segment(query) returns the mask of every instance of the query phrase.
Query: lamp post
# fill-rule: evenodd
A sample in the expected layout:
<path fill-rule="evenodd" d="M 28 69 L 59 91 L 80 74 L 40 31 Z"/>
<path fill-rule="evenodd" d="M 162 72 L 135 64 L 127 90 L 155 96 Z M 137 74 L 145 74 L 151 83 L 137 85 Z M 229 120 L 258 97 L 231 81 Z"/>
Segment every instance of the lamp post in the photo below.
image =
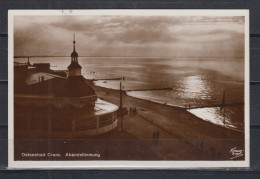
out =
<path fill-rule="evenodd" d="M 123 122 L 122 109 L 122 84 L 120 80 L 120 113 L 121 127 L 121 132 L 123 132 Z"/>

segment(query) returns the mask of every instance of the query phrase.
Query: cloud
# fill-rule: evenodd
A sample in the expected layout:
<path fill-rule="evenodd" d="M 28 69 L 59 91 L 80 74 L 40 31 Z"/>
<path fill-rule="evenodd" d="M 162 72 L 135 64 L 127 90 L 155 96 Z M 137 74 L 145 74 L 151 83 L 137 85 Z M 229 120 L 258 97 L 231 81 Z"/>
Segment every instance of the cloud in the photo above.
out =
<path fill-rule="evenodd" d="M 72 34 L 76 32 L 76 48 L 80 55 L 105 56 L 141 56 L 182 57 L 224 56 L 228 57 L 243 56 L 244 52 L 244 17 L 207 17 L 199 16 L 195 17 L 147 16 L 37 16 L 33 17 L 19 16 L 15 18 L 14 35 L 14 39 L 15 55 L 70 55 L 72 48 Z"/>

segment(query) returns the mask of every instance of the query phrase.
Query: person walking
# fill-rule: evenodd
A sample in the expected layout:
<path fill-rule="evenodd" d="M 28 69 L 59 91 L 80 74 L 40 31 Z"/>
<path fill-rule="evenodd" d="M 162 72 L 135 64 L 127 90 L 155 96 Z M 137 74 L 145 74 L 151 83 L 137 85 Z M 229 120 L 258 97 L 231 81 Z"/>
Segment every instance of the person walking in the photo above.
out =
<path fill-rule="evenodd" d="M 157 142 L 155 141 L 156 139 L 156 134 L 154 130 L 152 134 L 153 138 L 153 143 Z"/>
<path fill-rule="evenodd" d="M 158 130 L 155 132 L 155 134 L 156 138 L 155 136 L 156 140 L 156 143 L 160 142 L 159 141 L 160 134 Z"/>

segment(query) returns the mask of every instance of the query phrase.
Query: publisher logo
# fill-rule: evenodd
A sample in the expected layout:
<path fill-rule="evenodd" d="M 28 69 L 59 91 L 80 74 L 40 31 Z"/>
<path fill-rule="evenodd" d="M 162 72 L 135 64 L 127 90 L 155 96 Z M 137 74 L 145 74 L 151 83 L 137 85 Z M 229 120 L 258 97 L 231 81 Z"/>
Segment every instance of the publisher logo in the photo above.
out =
<path fill-rule="evenodd" d="M 245 150 L 239 150 L 235 147 L 231 149 L 230 152 L 232 156 L 230 159 L 235 159 L 243 156 L 244 154 L 243 155 L 244 151 Z"/>

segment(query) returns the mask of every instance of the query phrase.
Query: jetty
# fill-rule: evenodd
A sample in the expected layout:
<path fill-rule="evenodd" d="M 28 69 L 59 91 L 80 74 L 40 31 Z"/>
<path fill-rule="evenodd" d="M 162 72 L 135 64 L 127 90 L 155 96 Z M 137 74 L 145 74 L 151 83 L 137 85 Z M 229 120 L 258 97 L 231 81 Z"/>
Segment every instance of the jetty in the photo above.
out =
<path fill-rule="evenodd" d="M 151 88 L 147 89 L 139 89 L 129 90 L 125 90 L 126 92 L 137 91 L 151 91 L 164 90 L 172 90 L 172 88 Z"/>
<path fill-rule="evenodd" d="M 201 106 L 191 107 L 187 107 L 184 109 L 194 109 L 205 108 L 220 107 L 223 105 L 221 104 L 215 104 L 211 105 Z M 244 105 L 244 103 L 233 103 L 229 104 L 225 104 L 225 106 L 233 106 Z M 189 106 L 188 104 L 187 106 Z"/>
<path fill-rule="evenodd" d="M 93 81 L 104 81 L 107 80 L 105 81 L 114 80 L 124 80 L 124 77 L 120 78 L 114 78 L 100 79 L 93 79 Z"/>

